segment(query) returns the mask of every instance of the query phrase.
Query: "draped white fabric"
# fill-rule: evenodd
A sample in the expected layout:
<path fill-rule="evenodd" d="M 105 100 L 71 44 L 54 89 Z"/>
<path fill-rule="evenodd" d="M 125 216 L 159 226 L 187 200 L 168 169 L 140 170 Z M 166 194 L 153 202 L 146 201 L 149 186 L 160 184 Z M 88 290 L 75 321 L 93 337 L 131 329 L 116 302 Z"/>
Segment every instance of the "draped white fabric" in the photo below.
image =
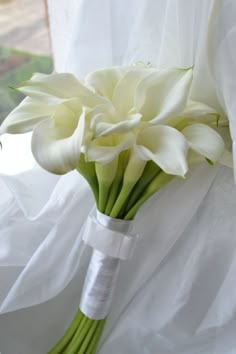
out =
<path fill-rule="evenodd" d="M 135 223 L 135 232 L 143 237 L 138 240 L 132 260 L 123 261 L 113 305 L 99 349 L 99 354 L 142 354 L 146 353 L 171 354 L 236 354 L 236 284 L 235 280 L 236 264 L 236 196 L 232 169 L 217 166 L 211 167 L 206 163 L 192 170 L 185 181 L 177 179 L 148 202 L 140 212 Z M 91 251 L 82 245 L 83 224 L 94 205 L 92 196 L 84 180 L 75 171 L 61 177 L 47 173 L 37 166 L 33 167 L 28 138 L 6 136 L 0 159 L 1 180 L 0 225 L 0 353 L 5 354 L 45 354 L 62 334 L 77 310 L 84 276 Z M 195 66 L 193 88 L 190 97 L 206 102 L 227 116 L 230 121 L 232 138 L 236 140 L 236 29 L 236 2 L 232 0 L 99 0 L 49 0 L 49 11 L 56 71 L 70 71 L 82 77 L 88 72 L 106 66 L 131 63 L 138 61 L 150 62 L 157 67 L 182 66 Z"/>

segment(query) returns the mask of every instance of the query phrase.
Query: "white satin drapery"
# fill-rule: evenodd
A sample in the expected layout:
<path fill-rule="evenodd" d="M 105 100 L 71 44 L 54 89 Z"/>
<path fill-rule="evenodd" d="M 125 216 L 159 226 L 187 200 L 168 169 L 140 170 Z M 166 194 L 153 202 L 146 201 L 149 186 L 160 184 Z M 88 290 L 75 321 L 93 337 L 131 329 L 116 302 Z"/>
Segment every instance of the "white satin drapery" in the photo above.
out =
<path fill-rule="evenodd" d="M 185 182 L 177 180 L 151 199 L 140 213 L 135 226 L 137 233 L 143 235 L 137 245 L 133 259 L 122 266 L 113 308 L 108 320 L 99 353 L 104 354 L 182 353 L 227 354 L 236 353 L 236 288 L 234 278 L 236 267 L 236 227 L 234 219 L 236 210 L 236 194 L 234 190 L 232 171 L 226 168 L 211 168 L 206 164 L 192 171 Z M 0 321 L 0 351 L 5 354 L 43 354 L 54 344 L 71 320 L 78 306 L 81 287 L 88 259 L 89 250 L 83 250 L 80 231 L 86 217 L 93 206 L 92 197 L 84 181 L 74 172 L 60 178 L 49 174 L 36 167 L 13 177 L 2 176 L 0 223 L 0 298 L 2 302 Z M 64 1 L 49 0 L 49 7 L 56 71 L 71 71 L 82 77 L 89 71 L 105 66 L 123 64 L 141 60 L 159 66 L 195 66 L 195 76 L 191 96 L 213 106 L 230 118 L 232 138 L 236 139 L 235 123 L 236 67 L 234 56 L 236 4 L 233 0 L 220 1 L 192 0 L 138 0 Z"/>

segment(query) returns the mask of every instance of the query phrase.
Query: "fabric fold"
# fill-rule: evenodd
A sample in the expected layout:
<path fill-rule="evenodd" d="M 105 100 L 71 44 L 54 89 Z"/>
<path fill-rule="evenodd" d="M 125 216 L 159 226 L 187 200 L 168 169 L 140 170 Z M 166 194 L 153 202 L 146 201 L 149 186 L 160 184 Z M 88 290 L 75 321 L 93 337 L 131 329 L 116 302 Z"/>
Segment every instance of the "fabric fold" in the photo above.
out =
<path fill-rule="evenodd" d="M 32 254 L 21 273 L 4 300 L 0 309 L 0 312 L 3 313 L 16 310 L 16 309 L 28 307 L 46 301 L 55 296 L 66 287 L 71 280 L 78 271 L 81 264 L 80 262 L 83 249 L 82 238 L 83 228 L 82 228 L 84 221 L 92 206 L 92 196 L 88 197 L 86 189 L 82 183 L 83 188 L 75 192 L 69 202 L 63 201 L 63 206 L 66 202 L 66 207 L 60 211 L 60 203 L 51 204 L 52 212 L 56 212 L 56 217 L 51 214 L 51 220 L 52 226 L 48 233 L 37 247 L 32 250 Z M 75 221 L 68 223 L 69 218 Z M 79 206 L 83 203 L 83 209 Z M 27 245 L 27 239 L 23 240 Z M 37 237 L 41 236 L 38 233 Z M 78 199 L 78 192 L 80 196 Z"/>

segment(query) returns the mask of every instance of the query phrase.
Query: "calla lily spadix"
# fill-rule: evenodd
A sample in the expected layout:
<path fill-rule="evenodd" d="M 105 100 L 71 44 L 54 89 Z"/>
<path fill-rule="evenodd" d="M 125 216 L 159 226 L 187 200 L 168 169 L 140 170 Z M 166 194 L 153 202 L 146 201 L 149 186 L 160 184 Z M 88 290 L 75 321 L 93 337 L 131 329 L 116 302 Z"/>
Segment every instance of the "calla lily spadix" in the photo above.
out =
<path fill-rule="evenodd" d="M 188 170 L 194 164 L 208 161 L 211 165 L 223 159 L 230 162 L 230 153 L 226 150 L 225 145 L 230 145 L 229 134 L 225 134 L 228 124 L 214 109 L 204 103 L 191 100 L 190 95 L 193 76 L 193 68 L 177 68 L 158 70 L 148 65 L 140 64 L 135 66 L 115 67 L 100 70 L 90 74 L 82 81 L 68 73 L 36 74 L 17 89 L 27 96 L 17 108 L 11 112 L 0 127 L 0 134 L 7 133 L 17 134 L 32 131 L 32 153 L 39 164 L 50 173 L 63 174 L 75 169 L 86 179 L 94 195 L 98 213 L 95 228 L 102 226 L 98 224 L 98 215 L 108 218 L 112 224 L 133 220 L 143 203 L 177 176 L 186 178 Z M 105 317 L 108 313 L 97 319 L 88 313 L 81 306 L 69 328 L 49 354 L 68 353 L 95 353 L 105 322 Z M 112 268 L 110 267 L 100 274 L 103 284 L 98 284 L 99 294 L 96 294 L 94 283 L 89 295 L 112 293 L 112 287 L 104 281 Z M 106 253 L 100 252 L 102 259 L 119 265 L 118 258 L 108 257 Z M 112 232 L 118 231 L 108 227 L 109 237 L 108 244 L 112 245 Z M 126 245 L 130 244 L 132 238 L 125 236 Z M 99 253 L 93 252 L 91 264 Z M 108 263 L 100 262 L 97 268 L 101 270 L 99 265 Z M 119 231 L 117 238 L 124 234 Z M 116 268 L 113 275 L 119 273 Z M 104 296 L 99 304 L 104 303 Z M 105 239 L 99 239 L 104 244 Z"/>

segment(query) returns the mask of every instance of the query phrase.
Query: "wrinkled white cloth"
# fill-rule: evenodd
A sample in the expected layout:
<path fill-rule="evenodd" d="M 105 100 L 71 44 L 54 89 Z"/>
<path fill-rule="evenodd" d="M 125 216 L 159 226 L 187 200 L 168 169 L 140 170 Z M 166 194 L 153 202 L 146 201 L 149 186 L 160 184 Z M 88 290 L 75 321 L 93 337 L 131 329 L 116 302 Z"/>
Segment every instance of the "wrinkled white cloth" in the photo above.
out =
<path fill-rule="evenodd" d="M 236 196 L 232 170 L 225 167 L 211 167 L 206 163 L 191 170 L 186 180 L 177 179 L 147 202 L 136 219 L 134 232 L 140 235 L 132 259 L 122 262 L 120 274 L 112 308 L 99 349 L 98 354 L 236 354 L 236 279 Z M 0 163 L 1 178 L 0 221 L 0 346 L 1 354 L 45 354 L 56 342 L 71 321 L 78 307 L 83 281 L 91 250 L 82 244 L 83 225 L 94 204 L 92 195 L 84 180 L 75 171 L 61 177 L 49 174 L 37 166 L 32 167 L 32 158 L 29 152 L 29 142 L 18 144 L 18 137 L 9 137 L 4 145 L 0 160 L 5 161 L 5 165 Z M 49 0 L 49 14 L 56 71 L 71 71 L 82 77 L 88 72 L 103 67 L 131 63 L 140 60 L 159 67 L 195 65 L 195 75 L 191 97 L 206 102 L 227 115 L 230 121 L 232 138 L 236 140 L 236 54 L 236 2 L 232 0 L 96 0 Z M 10 157 L 7 146 L 15 146 L 17 166 L 7 168 Z M 25 155 L 24 166 L 18 162 Z"/>

